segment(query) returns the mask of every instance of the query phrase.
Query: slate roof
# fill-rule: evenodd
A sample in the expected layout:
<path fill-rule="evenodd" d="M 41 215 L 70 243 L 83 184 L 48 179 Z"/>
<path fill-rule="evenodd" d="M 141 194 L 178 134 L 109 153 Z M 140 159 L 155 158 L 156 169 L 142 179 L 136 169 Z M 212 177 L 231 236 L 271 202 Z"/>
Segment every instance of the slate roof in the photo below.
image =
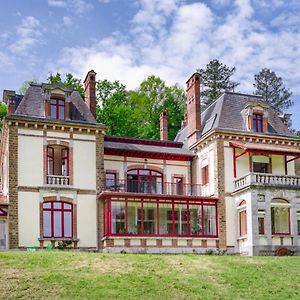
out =
<path fill-rule="evenodd" d="M 26 117 L 46 118 L 45 114 L 45 110 L 44 93 L 45 89 L 54 89 L 58 88 L 66 92 L 70 93 L 70 96 L 67 98 L 70 103 L 70 121 L 74 121 L 78 122 L 98 124 L 94 117 L 88 108 L 81 96 L 77 91 L 73 91 L 69 88 L 59 84 L 49 85 L 51 84 L 31 84 L 27 90 L 24 96 L 9 94 L 6 93 L 10 91 L 3 92 L 8 97 L 21 97 L 18 104 L 14 115 Z"/>
<path fill-rule="evenodd" d="M 259 133 L 257 134 L 277 135 L 290 136 L 292 135 L 286 126 L 273 108 L 268 105 L 260 96 L 248 95 L 239 93 L 225 92 L 205 110 L 201 114 L 201 136 L 204 136 L 214 130 L 227 130 L 241 132 L 249 132 L 246 128 L 246 124 L 242 112 L 249 103 L 253 103 L 264 106 L 268 106 L 268 111 L 269 115 L 268 120 L 268 133 Z M 187 127 L 183 127 L 177 134 L 175 141 L 182 142 L 187 146 Z"/>

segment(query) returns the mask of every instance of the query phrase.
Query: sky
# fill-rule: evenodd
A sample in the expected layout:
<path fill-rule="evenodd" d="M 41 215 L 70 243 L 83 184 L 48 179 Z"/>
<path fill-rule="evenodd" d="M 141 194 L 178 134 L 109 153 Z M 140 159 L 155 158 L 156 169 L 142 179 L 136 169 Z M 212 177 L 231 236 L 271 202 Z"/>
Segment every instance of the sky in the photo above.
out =
<path fill-rule="evenodd" d="M 144 79 L 153 74 L 160 77 L 169 84 L 177 83 L 184 88 L 186 81 L 196 69 L 204 68 L 210 60 L 217 59 L 229 66 L 236 66 L 236 71 L 233 79 L 241 83 L 235 91 L 253 94 L 253 77 L 263 68 L 269 68 L 282 78 L 285 86 L 293 92 L 294 107 L 289 110 L 293 115 L 293 127 L 300 131 L 300 0 L 146 0 L 10 0 L 1 2 L 0 21 L 0 93 L 5 89 L 18 90 L 25 80 L 35 79 L 39 82 L 45 82 L 50 73 L 70 73 L 83 80 L 88 70 L 94 69 L 97 73 L 97 79 L 119 80 L 130 89 L 136 88 Z"/>

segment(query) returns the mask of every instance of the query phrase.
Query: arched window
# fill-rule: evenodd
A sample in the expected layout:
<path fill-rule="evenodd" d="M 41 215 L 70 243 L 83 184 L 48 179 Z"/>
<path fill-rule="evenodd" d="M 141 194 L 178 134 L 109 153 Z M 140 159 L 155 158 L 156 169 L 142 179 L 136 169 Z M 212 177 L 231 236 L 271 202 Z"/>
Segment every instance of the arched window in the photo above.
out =
<path fill-rule="evenodd" d="M 128 192 L 150 193 L 153 194 L 161 194 L 162 192 L 163 177 L 161 173 L 148 169 L 135 169 L 127 172 L 127 188 Z"/>
<path fill-rule="evenodd" d="M 272 234 L 285 235 L 291 234 L 290 233 L 290 205 L 288 201 L 283 199 L 273 199 L 271 202 L 271 218 L 272 230 Z"/>
<path fill-rule="evenodd" d="M 49 202 L 43 202 L 43 238 L 73 238 L 73 232 L 72 228 L 73 222 L 73 205 L 69 203 L 56 201 Z"/>

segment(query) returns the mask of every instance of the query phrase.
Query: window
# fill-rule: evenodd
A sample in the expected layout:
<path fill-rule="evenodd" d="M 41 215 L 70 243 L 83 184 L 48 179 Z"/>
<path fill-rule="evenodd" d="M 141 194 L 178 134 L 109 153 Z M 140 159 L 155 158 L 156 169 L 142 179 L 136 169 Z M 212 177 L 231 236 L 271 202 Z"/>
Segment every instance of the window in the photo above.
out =
<path fill-rule="evenodd" d="M 116 173 L 108 172 L 107 171 L 105 180 L 106 184 L 106 189 L 111 191 L 115 191 L 116 189 Z"/>
<path fill-rule="evenodd" d="M 208 165 L 205 165 L 207 166 L 202 167 L 201 171 L 202 175 L 202 185 L 207 185 L 209 182 L 209 178 Z"/>
<path fill-rule="evenodd" d="M 50 114 L 51 118 L 55 119 L 64 120 L 65 118 L 65 102 L 64 100 L 56 99 L 50 99 Z"/>
<path fill-rule="evenodd" d="M 264 235 L 265 233 L 265 228 L 264 224 L 265 220 L 264 216 L 258 216 L 258 232 L 260 235 Z"/>
<path fill-rule="evenodd" d="M 239 210 L 239 236 L 242 237 L 247 235 L 247 215 L 246 206 L 246 202 L 244 199 L 240 204 L 238 208 Z"/>
<path fill-rule="evenodd" d="M 127 188 L 128 192 L 148 193 L 155 194 L 161 194 L 162 192 L 162 174 L 156 171 L 149 170 L 147 169 L 134 169 L 136 170 L 131 170 L 127 172 Z"/>
<path fill-rule="evenodd" d="M 146 200 L 136 199 L 132 197 L 125 197 L 112 199 L 108 198 L 105 204 L 108 218 L 106 221 L 106 228 L 105 232 L 109 235 L 122 235 L 171 236 L 189 236 L 212 237 L 217 237 L 217 206 L 215 201 L 194 201 L 180 200 L 180 202 L 170 199 L 150 199 Z"/>
<path fill-rule="evenodd" d="M 73 234 L 72 226 L 73 222 L 73 205 L 68 203 L 62 202 L 52 201 L 54 202 L 47 202 L 43 203 L 43 234 L 44 238 L 72 238 Z"/>
<path fill-rule="evenodd" d="M 60 146 L 50 146 L 52 147 L 47 147 L 47 165 L 48 163 L 47 170 L 47 174 L 49 175 L 53 175 L 68 176 L 69 172 L 69 152 L 68 148 L 64 148 Z"/>
<path fill-rule="evenodd" d="M 256 132 L 263 132 L 263 115 L 261 114 L 253 113 L 253 130 Z"/>
<path fill-rule="evenodd" d="M 175 191 L 175 195 L 183 195 L 183 178 L 181 177 L 174 177 L 174 183 Z"/>
<path fill-rule="evenodd" d="M 271 160 L 269 156 L 257 155 L 253 155 L 252 158 L 252 166 L 253 172 L 262 173 L 271 173 L 271 168 L 272 170 L 271 164 Z"/>
<path fill-rule="evenodd" d="M 290 205 L 286 200 L 282 199 L 273 199 L 271 203 L 271 218 L 272 234 L 279 234 L 286 235 L 290 234 Z"/>
<path fill-rule="evenodd" d="M 300 235 L 300 211 L 297 211 L 297 223 L 298 235 Z"/>

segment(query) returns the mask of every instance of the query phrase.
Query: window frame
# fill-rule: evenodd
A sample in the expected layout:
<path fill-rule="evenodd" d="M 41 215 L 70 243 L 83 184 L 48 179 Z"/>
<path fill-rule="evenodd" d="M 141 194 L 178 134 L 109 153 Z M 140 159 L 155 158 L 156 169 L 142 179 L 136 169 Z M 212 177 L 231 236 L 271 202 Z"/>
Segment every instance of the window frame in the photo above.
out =
<path fill-rule="evenodd" d="M 51 145 L 47 146 L 46 154 L 47 158 L 47 176 L 66 176 L 66 177 L 70 176 L 70 151 L 69 147 L 67 147 L 59 145 Z M 57 157 L 55 160 L 55 147 L 59 147 L 60 149 L 61 156 L 60 157 L 60 175 L 55 174 L 54 168 Z M 67 164 L 67 169 L 66 167 L 67 174 L 63 174 L 63 170 L 64 160 Z M 52 172 L 53 174 L 49 174 L 49 167 L 51 163 Z M 52 154 L 48 153 L 50 152 L 49 150 L 53 151 L 52 152 Z M 63 154 L 65 150 L 66 154 Z"/>
<path fill-rule="evenodd" d="M 271 231 L 272 235 L 290 235 L 291 233 L 291 210 L 290 212 L 291 207 L 290 203 L 286 200 L 277 198 L 279 199 L 274 198 L 276 199 L 272 199 L 271 204 Z M 274 209 L 287 209 L 288 211 L 287 218 L 289 219 L 285 220 L 288 222 L 288 232 L 276 232 L 276 222 L 275 224 L 276 219 L 273 218 L 274 214 L 274 212 L 273 214 Z"/>
<path fill-rule="evenodd" d="M 209 183 L 209 170 L 208 165 L 206 165 L 202 167 L 201 170 L 202 185 L 208 185 Z"/>
<path fill-rule="evenodd" d="M 42 205 L 42 207 L 43 229 L 42 227 L 43 238 L 48 239 L 54 238 L 55 239 L 73 239 L 74 229 L 73 231 L 74 217 L 74 205 L 71 203 L 63 201 L 45 201 Z M 61 234 L 62 235 L 58 236 L 55 233 L 55 212 L 60 212 L 61 214 L 61 218 L 60 222 L 61 226 L 60 230 Z M 65 220 L 66 216 L 64 215 L 67 213 L 71 213 L 70 236 L 66 236 L 65 233 L 65 226 L 66 222 Z M 44 216 L 44 212 L 50 212 L 50 223 L 49 225 L 51 234 L 46 236 L 45 231 L 45 226 L 47 223 Z M 62 204 L 60 208 L 55 208 L 54 205 L 58 203 Z M 51 204 L 51 208 L 45 208 L 44 205 L 49 203 Z M 70 208 L 65 208 L 65 205 L 69 205 L 72 207 Z"/>
<path fill-rule="evenodd" d="M 254 132 L 264 132 L 263 115 L 262 113 L 254 112 L 252 118 L 253 125 L 252 127 Z M 260 124 L 260 128 L 259 126 Z"/>
<path fill-rule="evenodd" d="M 66 108 L 65 101 L 64 99 L 54 98 L 50 98 L 50 117 L 53 119 L 61 120 L 65 120 L 65 112 Z M 63 110 L 61 118 L 60 117 L 60 108 L 63 107 Z M 55 117 L 52 113 L 52 108 L 55 108 Z"/>

